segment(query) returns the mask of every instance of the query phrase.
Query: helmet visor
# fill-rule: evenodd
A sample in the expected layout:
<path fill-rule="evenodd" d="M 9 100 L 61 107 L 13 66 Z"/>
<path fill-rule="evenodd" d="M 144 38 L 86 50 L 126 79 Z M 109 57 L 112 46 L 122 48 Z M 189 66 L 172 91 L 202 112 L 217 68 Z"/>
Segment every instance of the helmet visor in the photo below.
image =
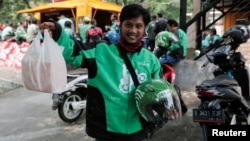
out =
<path fill-rule="evenodd" d="M 161 126 L 169 120 L 173 120 L 181 118 L 181 110 L 180 101 L 178 95 L 177 96 L 176 92 L 172 92 L 169 90 L 165 90 L 160 93 L 164 93 L 165 98 L 160 101 L 156 103 L 145 105 L 145 109 L 147 113 L 148 119 L 158 126 Z"/>

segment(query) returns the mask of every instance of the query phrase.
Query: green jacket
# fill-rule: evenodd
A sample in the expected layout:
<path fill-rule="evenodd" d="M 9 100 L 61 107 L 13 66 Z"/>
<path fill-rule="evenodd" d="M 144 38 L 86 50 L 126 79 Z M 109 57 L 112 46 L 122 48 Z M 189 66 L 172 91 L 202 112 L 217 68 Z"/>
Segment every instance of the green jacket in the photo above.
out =
<path fill-rule="evenodd" d="M 203 41 L 202 39 L 202 48 L 206 48 L 210 47 L 210 46 L 215 44 L 221 41 L 222 39 L 222 37 L 218 35 L 214 35 L 214 36 L 207 35 Z"/>
<path fill-rule="evenodd" d="M 15 36 L 16 41 L 17 40 L 21 39 L 26 40 L 26 32 L 24 28 L 23 27 L 19 27 L 16 29 Z"/>
<path fill-rule="evenodd" d="M 1 33 L 1 38 L 3 41 L 7 39 L 5 38 L 8 36 L 14 36 L 15 34 L 12 27 L 8 26 L 6 27 L 5 27 Z"/>
<path fill-rule="evenodd" d="M 117 21 L 113 21 L 111 26 L 110 29 L 112 31 L 114 31 L 118 33 L 120 32 L 119 29 L 119 25 Z"/>
<path fill-rule="evenodd" d="M 82 41 L 84 44 L 86 41 L 86 31 L 91 28 L 91 25 L 90 24 L 86 24 L 79 27 L 79 34 Z"/>
<path fill-rule="evenodd" d="M 168 54 L 169 54 L 179 57 L 186 57 L 187 54 L 188 44 L 186 33 L 182 30 L 181 29 L 177 29 L 177 30 L 173 32 L 179 39 L 180 43 L 173 43 L 169 51 L 168 50 Z"/>
<path fill-rule="evenodd" d="M 67 64 L 70 64 L 75 66 L 88 68 L 89 77 L 88 82 L 88 91 L 86 115 L 86 131 L 91 137 L 112 140 L 122 140 L 121 138 L 117 139 L 115 135 L 121 135 L 127 138 L 129 135 L 136 137 L 142 130 L 142 125 L 139 119 L 140 115 L 136 107 L 134 96 L 135 88 L 132 78 L 123 60 L 119 55 L 118 46 L 114 44 L 109 44 L 102 42 L 97 44 L 89 43 L 83 44 L 79 42 L 77 43 L 68 37 L 64 30 L 59 30 L 60 35 L 56 35 L 58 45 L 64 46 L 63 55 Z M 128 53 L 128 56 L 137 74 L 140 83 L 153 78 L 159 78 L 160 66 L 159 60 L 149 51 L 143 48 L 139 51 L 134 53 Z M 82 51 L 78 49 L 82 47 Z M 143 137 L 145 135 L 143 131 Z"/>

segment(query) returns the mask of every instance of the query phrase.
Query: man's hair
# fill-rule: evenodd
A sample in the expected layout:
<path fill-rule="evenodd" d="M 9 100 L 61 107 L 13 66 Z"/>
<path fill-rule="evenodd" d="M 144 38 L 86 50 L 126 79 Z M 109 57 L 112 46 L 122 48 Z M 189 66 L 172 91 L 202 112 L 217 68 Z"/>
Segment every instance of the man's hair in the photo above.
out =
<path fill-rule="evenodd" d="M 71 26 L 71 22 L 69 21 L 65 21 L 64 26 L 70 28 Z"/>
<path fill-rule="evenodd" d="M 214 34 L 215 36 L 217 34 L 217 30 L 214 28 L 210 28 L 210 32 Z"/>
<path fill-rule="evenodd" d="M 163 17 L 163 13 L 159 12 L 157 13 L 158 17 L 162 18 Z"/>
<path fill-rule="evenodd" d="M 168 25 L 178 27 L 179 25 L 176 20 L 172 19 L 168 19 L 167 23 Z"/>
<path fill-rule="evenodd" d="M 118 17 L 116 13 L 112 13 L 113 16 L 117 21 Z"/>
<path fill-rule="evenodd" d="M 31 21 L 31 23 L 36 24 L 38 23 L 36 22 L 38 22 L 36 18 L 32 18 Z"/>
<path fill-rule="evenodd" d="M 8 25 L 9 26 L 13 27 L 15 25 L 11 22 L 9 22 Z"/>
<path fill-rule="evenodd" d="M 156 15 L 152 15 L 152 20 L 156 20 Z"/>
<path fill-rule="evenodd" d="M 98 22 L 94 19 L 91 19 L 90 23 L 92 24 L 90 25 L 93 25 L 97 23 Z"/>
<path fill-rule="evenodd" d="M 150 21 L 150 15 L 148 11 L 149 10 L 147 10 L 140 5 L 136 4 L 129 4 L 131 5 L 127 5 L 124 7 L 122 9 L 120 17 L 120 22 L 122 25 L 123 21 L 125 21 L 127 19 L 136 18 L 140 16 L 144 17 L 143 18 L 143 21 L 145 25 L 149 25 L 148 24 Z"/>

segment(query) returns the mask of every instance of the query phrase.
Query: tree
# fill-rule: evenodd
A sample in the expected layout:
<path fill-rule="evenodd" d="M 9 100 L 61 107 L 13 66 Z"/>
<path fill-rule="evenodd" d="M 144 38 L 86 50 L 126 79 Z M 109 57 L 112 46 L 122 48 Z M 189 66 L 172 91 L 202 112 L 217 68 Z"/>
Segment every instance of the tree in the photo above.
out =
<path fill-rule="evenodd" d="M 158 12 L 162 12 L 163 13 L 165 18 L 172 18 L 178 21 L 179 21 L 180 13 L 180 0 L 106 0 L 109 2 L 115 3 L 121 5 L 125 5 L 133 3 L 141 4 L 141 5 L 149 10 L 152 15 L 156 15 Z M 192 0 L 187 0 L 187 10 L 188 12 L 192 12 Z"/>
<path fill-rule="evenodd" d="M 1 19 L 0 23 L 6 23 L 6 24 L 11 22 L 14 23 L 18 23 L 16 22 L 20 20 L 24 20 L 24 19 L 23 15 L 19 14 L 17 14 L 17 11 L 20 10 L 30 8 L 34 6 L 35 6 L 46 3 L 48 1 L 46 0 L 24 0 L 17 2 L 15 1 L 17 0 L 0 0 L 2 1 L 0 9 L 0 19 Z"/>
<path fill-rule="evenodd" d="M 163 12 L 164 16 L 167 18 L 171 18 L 175 19 L 179 21 L 180 4 L 180 0 L 106 0 L 109 2 L 115 3 L 121 5 L 125 5 L 133 3 L 137 3 L 140 4 L 149 10 L 152 15 L 154 14 L 154 15 L 158 13 L 159 12 Z M 23 14 L 17 14 L 16 11 L 29 8 L 46 3 L 50 3 L 53 1 L 51 0 L 21 0 L 17 3 L 16 0 L 0 0 L 0 19 L 1 19 L 0 23 L 5 23 L 10 22 L 17 23 L 17 21 L 23 19 Z M 191 0 L 186 0 L 188 1 L 188 5 L 187 6 L 188 12 L 192 12 L 192 5 Z"/>

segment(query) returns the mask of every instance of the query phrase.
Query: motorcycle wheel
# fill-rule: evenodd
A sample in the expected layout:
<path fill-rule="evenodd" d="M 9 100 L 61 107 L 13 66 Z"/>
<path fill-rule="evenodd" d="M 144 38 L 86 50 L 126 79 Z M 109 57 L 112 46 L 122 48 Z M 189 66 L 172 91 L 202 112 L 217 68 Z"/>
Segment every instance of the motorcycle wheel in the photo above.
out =
<path fill-rule="evenodd" d="M 71 104 L 71 102 L 76 102 L 84 100 L 84 97 L 80 93 L 73 91 L 75 92 L 71 92 L 71 94 L 69 96 L 65 95 L 65 96 L 62 103 L 59 104 L 58 109 L 58 114 L 61 119 L 65 122 L 71 123 L 79 119 L 84 110 L 85 109 L 74 110 Z"/>
<path fill-rule="evenodd" d="M 188 111 L 188 107 L 187 106 L 182 98 L 181 92 L 180 88 L 176 85 L 174 85 L 174 87 L 179 97 L 180 102 L 181 106 L 182 113 L 183 115 Z"/>

